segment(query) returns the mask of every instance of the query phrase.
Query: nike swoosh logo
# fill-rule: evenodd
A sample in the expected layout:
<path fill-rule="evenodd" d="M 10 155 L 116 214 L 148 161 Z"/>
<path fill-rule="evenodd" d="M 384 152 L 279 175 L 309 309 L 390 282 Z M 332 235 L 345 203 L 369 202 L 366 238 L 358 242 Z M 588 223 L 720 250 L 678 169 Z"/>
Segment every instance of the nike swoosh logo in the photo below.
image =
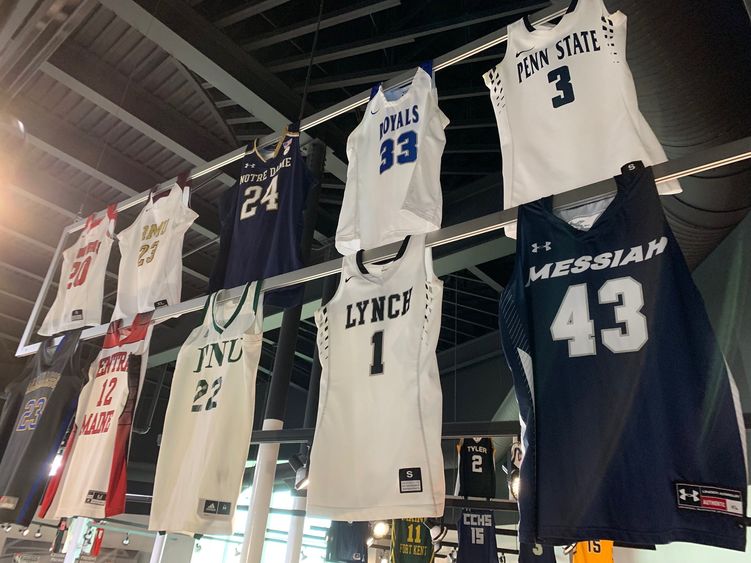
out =
<path fill-rule="evenodd" d="M 521 55 L 534 49 L 534 47 L 521 51 L 518 51 L 515 56 L 517 58 Z"/>
<path fill-rule="evenodd" d="M 373 115 L 377 114 L 379 111 L 379 109 L 375 110 L 377 111 L 372 111 L 371 109 L 370 113 Z"/>
<path fill-rule="evenodd" d="M 351 276 L 345 279 L 345 283 L 347 283 L 355 276 Z"/>

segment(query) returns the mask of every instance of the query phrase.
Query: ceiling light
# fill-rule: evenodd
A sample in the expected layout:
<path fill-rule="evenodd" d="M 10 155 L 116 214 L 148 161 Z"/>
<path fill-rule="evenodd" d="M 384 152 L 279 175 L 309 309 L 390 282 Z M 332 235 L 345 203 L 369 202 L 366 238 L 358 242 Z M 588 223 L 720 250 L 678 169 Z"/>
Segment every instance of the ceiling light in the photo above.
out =
<path fill-rule="evenodd" d="M 30 531 L 28 527 L 24 529 L 23 529 L 22 533 L 21 531 L 22 536 L 29 536 L 27 535 L 31 532 Z"/>
<path fill-rule="evenodd" d="M 366 543 L 368 547 L 371 547 L 374 543 L 375 539 L 371 536 L 367 538 Z"/>
<path fill-rule="evenodd" d="M 126 534 L 123 540 L 122 541 L 123 545 L 128 545 L 130 542 L 129 533 L 126 533 Z"/>
<path fill-rule="evenodd" d="M 387 522 L 383 521 L 378 521 L 374 523 L 372 530 L 374 538 L 384 538 L 388 534 L 390 530 L 390 526 Z"/>
<path fill-rule="evenodd" d="M 40 525 L 34 535 L 35 538 L 40 538 L 42 535 L 42 530 Z"/>

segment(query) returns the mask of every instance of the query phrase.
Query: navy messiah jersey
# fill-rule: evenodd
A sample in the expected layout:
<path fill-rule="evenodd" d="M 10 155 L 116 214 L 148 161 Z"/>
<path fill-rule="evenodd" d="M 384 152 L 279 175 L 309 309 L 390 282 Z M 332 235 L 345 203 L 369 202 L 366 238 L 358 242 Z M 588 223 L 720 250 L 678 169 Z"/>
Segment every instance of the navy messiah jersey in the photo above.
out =
<path fill-rule="evenodd" d="M 234 186 L 223 195 L 220 207 L 221 229 L 219 255 L 211 276 L 209 289 L 212 293 L 220 289 L 236 287 L 298 269 L 303 267 L 300 247 L 304 210 L 313 178 L 300 152 L 299 133 L 291 125 L 289 130 L 270 153 L 260 150 L 256 141 L 248 148 L 242 161 L 240 177 Z M 299 303 L 302 294 L 300 285 L 266 293 L 264 304 L 287 307 Z"/>
<path fill-rule="evenodd" d="M 617 193 L 613 199 L 554 213 L 550 197 L 519 207 L 515 269 L 501 297 L 499 314 L 504 352 L 513 374 L 515 391 L 524 425 L 520 496 L 520 542 L 559 545 L 602 537 L 635 544 L 660 544 L 679 541 L 743 550 L 747 539 L 743 521 L 746 505 L 745 437 L 737 392 L 685 260 L 662 211 L 652 172 L 639 164 L 628 164 L 629 172 L 616 178 Z"/>
<path fill-rule="evenodd" d="M 457 524 L 458 546 L 457 563 L 497 563 L 498 559 L 494 517 L 492 511 L 480 510 L 463 510 Z"/>

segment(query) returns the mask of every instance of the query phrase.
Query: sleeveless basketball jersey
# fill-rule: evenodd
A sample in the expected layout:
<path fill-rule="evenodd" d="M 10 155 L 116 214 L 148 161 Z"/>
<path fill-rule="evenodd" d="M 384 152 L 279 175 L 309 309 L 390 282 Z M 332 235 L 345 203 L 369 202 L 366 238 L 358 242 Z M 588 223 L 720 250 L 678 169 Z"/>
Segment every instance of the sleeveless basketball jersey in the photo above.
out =
<path fill-rule="evenodd" d="M 28 367 L 21 375 L 6 386 L 1 397 L 3 401 L 2 410 L 0 414 L 0 460 L 2 456 L 16 426 L 16 422 L 19 411 L 23 404 L 23 400 L 28 382 Z M 33 357 L 30 362 L 34 361 Z"/>
<path fill-rule="evenodd" d="M 462 438 L 457 445 L 458 467 L 455 495 L 469 497 L 494 498 L 496 487 L 494 448 L 491 438 Z"/>
<path fill-rule="evenodd" d="M 240 492 L 254 416 L 256 373 L 262 347 L 263 323 L 260 284 L 247 284 L 239 300 L 221 302 L 223 292 L 211 294 L 207 300 L 202 324 L 193 330 L 179 352 L 173 377 L 156 472 L 149 527 L 154 530 L 195 534 L 232 534 L 236 502 Z"/>
<path fill-rule="evenodd" d="M 86 224 L 76 243 L 62 253 L 62 265 L 57 295 L 38 332 L 42 335 L 47 336 L 83 327 L 101 324 L 101 317 L 105 276 L 113 239 L 114 227 L 117 214 L 115 206 L 111 205 L 101 218 L 88 217 Z"/>
<path fill-rule="evenodd" d="M 53 518 L 79 516 L 93 518 L 102 518 L 124 513 L 127 482 L 126 466 L 133 414 L 145 373 L 151 332 L 151 313 L 137 315 L 130 327 L 122 327 L 122 320 L 110 323 L 101 351 L 90 367 L 88 380 L 81 392 L 73 428 L 68 438 L 61 466 L 56 475 L 51 478 L 40 511 L 42 518 L 51 509 Z"/>
<path fill-rule="evenodd" d="M 619 11 L 610 15 L 601 0 L 573 0 L 571 7 L 558 24 L 533 28 L 526 17 L 509 25 L 506 53 L 502 61 L 484 75 L 496 115 L 502 150 L 503 207 L 507 208 L 606 179 L 617 174 L 624 163 L 639 160 L 651 165 L 667 160 L 664 150 L 639 110 L 634 82 L 626 58 L 626 16 Z M 681 191 L 678 180 L 660 185 L 661 193 L 676 193 Z M 505 226 L 506 235 L 515 238 L 516 226 Z"/>
<path fill-rule="evenodd" d="M 241 286 L 247 283 L 286 273 L 303 267 L 300 249 L 304 210 L 312 181 L 312 176 L 300 152 L 299 133 L 293 125 L 279 141 L 273 151 L 262 151 L 256 141 L 248 149 L 242 162 L 240 177 L 234 187 L 223 195 L 221 209 L 222 226 L 219 255 L 210 280 L 210 291 Z M 281 306 L 291 306 L 300 300 L 301 290 L 296 286 L 266 293 L 264 303 Z"/>
<path fill-rule="evenodd" d="M 148 201 L 134 222 L 117 235 L 121 255 L 118 278 L 117 300 L 112 319 L 130 318 L 139 313 L 151 311 L 158 307 L 178 304 L 181 299 L 182 275 L 182 250 L 184 234 L 199 215 L 189 208 L 184 198 L 187 194 L 176 183 L 167 195 L 155 199 L 150 193 Z"/>
<path fill-rule="evenodd" d="M 617 194 L 614 198 L 559 212 L 551 211 L 552 197 L 520 207 L 515 270 L 500 300 L 500 319 L 503 347 L 512 372 L 523 425 L 520 504 L 520 541 L 562 544 L 605 536 L 612 540 L 644 545 L 683 541 L 743 550 L 746 536 L 742 521 L 746 504 L 745 435 L 737 391 L 716 340 L 701 298 L 662 210 L 651 170 L 629 163 L 630 172 L 616 178 Z"/>
<path fill-rule="evenodd" d="M 608 540 L 591 540 L 577 543 L 573 554 L 572 563 L 613 563 L 613 542 Z"/>
<path fill-rule="evenodd" d="M 307 509 L 308 514 L 339 520 L 379 520 L 397 517 L 439 516 L 443 514 L 445 487 L 441 447 L 442 395 L 435 352 L 440 326 L 442 283 L 433 273 L 431 251 L 426 249 L 424 234 L 405 239 L 395 260 L 379 264 L 362 264 L 362 252 L 344 257 L 340 285 L 331 300 L 316 312 L 318 347 L 322 369 L 318 416 L 311 454 Z"/>
<path fill-rule="evenodd" d="M 429 528 L 425 526 L 425 518 L 406 518 L 392 521 L 391 532 L 391 554 L 390 563 L 432 563 L 434 559 L 434 552 Z"/>
<path fill-rule="evenodd" d="M 370 534 L 370 526 L 369 522 L 352 522 L 332 521 L 327 536 L 326 561 L 334 562 L 349 563 L 358 562 L 367 563 L 368 559 L 368 553 L 367 540 Z"/>
<path fill-rule="evenodd" d="M 553 546 L 545 545 L 537 543 L 533 544 L 521 543 L 519 546 L 519 563 L 556 563 L 557 559 Z M 569 562 L 569 557 L 565 557 L 565 561 Z"/>
<path fill-rule="evenodd" d="M 348 168 L 346 185 L 336 235 L 336 249 L 343 254 L 351 254 L 361 248 L 368 249 L 403 239 L 406 235 L 430 232 L 440 228 L 442 213 L 442 198 L 440 178 L 440 166 L 445 140 L 444 129 L 449 121 L 438 106 L 438 96 L 430 74 L 420 66 L 410 85 L 385 92 L 380 85 L 366 107 L 363 119 L 348 138 L 347 147 Z"/>
<path fill-rule="evenodd" d="M 457 524 L 458 546 L 457 563 L 498 563 L 498 558 L 494 518 L 492 511 L 478 510 L 463 510 Z"/>
<path fill-rule="evenodd" d="M 78 347 L 81 330 L 66 333 L 58 346 L 52 352 L 53 339 L 49 338 L 42 342 L 37 353 L 27 366 L 24 379 L 27 383 L 24 390 L 21 406 L 18 410 L 0 467 L 0 520 L 28 526 L 31 522 L 40 500 L 49 474 L 51 465 L 75 411 L 79 393 L 83 384 L 83 375 L 79 367 L 80 351 Z"/>

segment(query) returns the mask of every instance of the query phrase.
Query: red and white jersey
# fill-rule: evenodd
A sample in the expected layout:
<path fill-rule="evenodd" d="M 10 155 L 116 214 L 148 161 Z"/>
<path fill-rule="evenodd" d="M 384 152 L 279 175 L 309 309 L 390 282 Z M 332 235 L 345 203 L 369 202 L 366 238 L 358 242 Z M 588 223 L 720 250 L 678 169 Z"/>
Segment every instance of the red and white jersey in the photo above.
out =
<path fill-rule="evenodd" d="M 97 325 L 101 323 L 101 317 L 105 274 L 113 240 L 115 222 L 117 215 L 115 205 L 110 205 L 102 218 L 97 218 L 93 215 L 87 218 L 86 224 L 76 243 L 64 251 L 57 296 L 39 330 L 39 334 L 46 336 L 87 326 Z"/>
<path fill-rule="evenodd" d="M 125 507 L 126 479 L 126 465 L 133 414 L 145 373 L 151 329 L 151 313 L 136 316 L 131 327 L 121 327 L 121 321 L 111 322 L 102 350 L 90 368 L 88 381 L 81 392 L 74 425 L 65 448 L 61 469 L 50 481 L 40 508 L 40 516 L 44 517 L 50 507 L 54 518 L 81 516 L 92 518 L 102 518 L 122 513 Z"/>

